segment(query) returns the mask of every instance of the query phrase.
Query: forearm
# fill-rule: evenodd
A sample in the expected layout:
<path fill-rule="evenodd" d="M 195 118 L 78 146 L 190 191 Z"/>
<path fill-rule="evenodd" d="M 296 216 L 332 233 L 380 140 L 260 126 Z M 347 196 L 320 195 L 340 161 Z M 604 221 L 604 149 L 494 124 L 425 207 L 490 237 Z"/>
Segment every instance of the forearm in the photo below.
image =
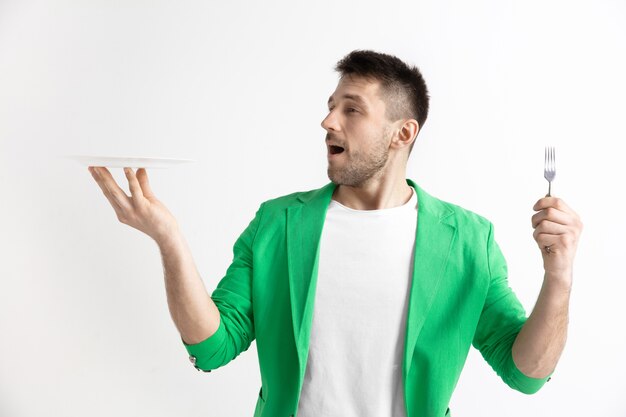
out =
<path fill-rule="evenodd" d="M 157 242 L 161 252 L 168 305 L 171 316 L 184 342 L 188 344 L 198 343 L 213 335 L 218 328 L 220 320 L 219 312 L 206 290 L 196 267 L 186 240 L 180 232 L 170 234 L 168 238 Z"/>
<path fill-rule="evenodd" d="M 571 272 L 566 275 L 556 276 L 545 275 L 542 288 L 533 311 L 519 333 L 512 348 L 513 360 L 520 371 L 528 376 L 536 378 L 544 378 L 553 372 L 564 348 L 567 336 L 567 329 L 569 317 L 568 313 L 571 287 Z"/>

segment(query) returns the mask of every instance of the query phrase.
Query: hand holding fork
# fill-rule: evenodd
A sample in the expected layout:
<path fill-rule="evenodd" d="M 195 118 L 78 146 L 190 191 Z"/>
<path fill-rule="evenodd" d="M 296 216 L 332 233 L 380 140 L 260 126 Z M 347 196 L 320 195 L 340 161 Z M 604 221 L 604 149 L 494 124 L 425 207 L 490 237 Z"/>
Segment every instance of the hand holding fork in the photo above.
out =
<path fill-rule="evenodd" d="M 545 154 L 544 176 L 549 183 L 548 194 L 536 202 L 532 209 L 538 212 L 532 216 L 531 221 L 534 231 L 533 236 L 542 252 L 546 275 L 555 276 L 571 285 L 571 278 L 573 267 L 573 262 L 579 238 L 583 226 L 578 214 L 565 204 L 563 200 L 551 196 L 551 183 L 556 176 L 555 159 L 555 151 L 553 147 L 546 147 Z"/>

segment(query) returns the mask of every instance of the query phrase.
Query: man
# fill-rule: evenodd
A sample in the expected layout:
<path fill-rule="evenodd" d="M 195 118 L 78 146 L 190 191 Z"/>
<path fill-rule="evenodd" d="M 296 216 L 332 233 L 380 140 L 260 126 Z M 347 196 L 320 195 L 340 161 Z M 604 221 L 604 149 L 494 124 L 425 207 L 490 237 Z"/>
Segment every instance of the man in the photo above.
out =
<path fill-rule="evenodd" d="M 481 216 L 433 197 L 405 176 L 408 157 L 428 111 L 428 92 L 420 72 L 392 56 L 370 51 L 353 51 L 336 65 L 341 79 L 328 101 L 329 111 L 321 126 L 325 129 L 330 183 L 320 189 L 292 194 L 264 202 L 234 245 L 234 260 L 211 296 L 207 293 L 174 217 L 152 194 L 145 169 L 125 169 L 132 197 L 128 197 L 117 185 L 106 168 L 89 168 L 122 222 L 146 233 L 156 241 L 162 254 L 169 310 L 195 367 L 206 372 L 224 365 L 243 351 L 256 339 L 262 382 L 254 416 L 377 416 L 442 417 L 450 414 L 448 404 L 471 345 L 475 346 L 508 386 L 526 393 L 535 393 L 552 374 L 565 343 L 574 254 L 583 225 L 576 214 L 559 198 L 547 197 L 537 201 L 531 221 L 544 266 L 543 288 L 529 318 L 508 285 L 506 263 L 494 238 L 493 225 Z"/>

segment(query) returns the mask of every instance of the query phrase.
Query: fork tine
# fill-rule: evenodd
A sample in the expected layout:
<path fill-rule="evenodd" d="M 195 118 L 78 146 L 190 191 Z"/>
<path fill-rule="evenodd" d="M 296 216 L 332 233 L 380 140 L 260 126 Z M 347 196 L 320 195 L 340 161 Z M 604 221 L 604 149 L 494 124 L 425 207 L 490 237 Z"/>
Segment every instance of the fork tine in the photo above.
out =
<path fill-rule="evenodd" d="M 553 149 L 551 145 L 548 149 L 548 164 L 547 168 L 549 172 L 552 172 L 552 151 Z"/>
<path fill-rule="evenodd" d="M 545 170 L 549 172 L 554 172 L 555 170 L 555 148 L 551 146 L 547 146 L 545 150 Z"/>
<path fill-rule="evenodd" d="M 551 146 L 546 146 L 545 149 L 544 173 L 544 177 L 549 183 L 548 194 L 545 196 L 550 197 L 551 195 L 551 183 L 554 179 L 556 175 L 555 156 L 555 147 Z"/>

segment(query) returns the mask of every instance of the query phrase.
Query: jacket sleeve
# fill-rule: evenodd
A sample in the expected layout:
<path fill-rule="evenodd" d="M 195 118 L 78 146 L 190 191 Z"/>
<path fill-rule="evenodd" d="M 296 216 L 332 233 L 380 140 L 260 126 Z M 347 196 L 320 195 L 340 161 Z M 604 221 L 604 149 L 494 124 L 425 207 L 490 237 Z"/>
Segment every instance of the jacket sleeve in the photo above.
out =
<path fill-rule="evenodd" d="M 233 247 L 233 259 L 224 276 L 218 284 L 211 297 L 220 312 L 220 322 L 217 331 L 204 341 L 190 345 L 183 342 L 195 367 L 200 370 L 209 371 L 225 365 L 241 353 L 248 349 L 255 337 L 252 304 L 253 259 L 252 248 L 261 219 L 264 205 L 261 204 L 254 218 L 236 241 Z"/>
<path fill-rule="evenodd" d="M 489 233 L 487 241 L 487 256 L 489 279 L 489 285 L 488 292 L 473 341 L 473 346 L 479 350 L 484 358 L 505 383 L 514 389 L 526 394 L 532 394 L 538 391 L 550 377 L 540 378 L 534 378 L 527 376 L 520 371 L 515 364 L 512 357 L 512 347 L 515 340 L 526 320 L 526 314 L 522 305 L 508 284 L 506 262 L 502 253 L 494 238 L 493 224 L 489 223 Z"/>

